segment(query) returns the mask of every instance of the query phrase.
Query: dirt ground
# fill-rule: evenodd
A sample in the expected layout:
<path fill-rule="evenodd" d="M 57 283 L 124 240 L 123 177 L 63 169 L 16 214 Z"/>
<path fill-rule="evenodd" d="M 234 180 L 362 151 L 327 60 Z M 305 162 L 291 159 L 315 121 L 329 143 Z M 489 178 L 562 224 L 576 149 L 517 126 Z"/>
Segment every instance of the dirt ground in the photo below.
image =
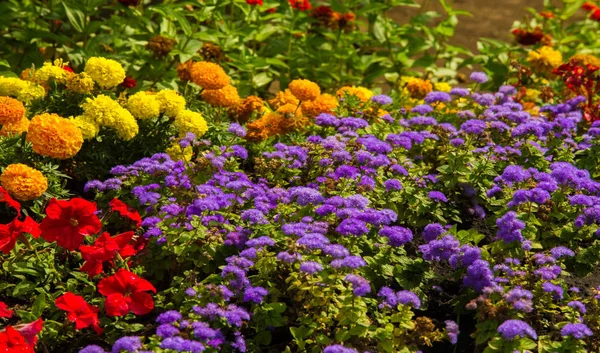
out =
<path fill-rule="evenodd" d="M 543 0 L 447 0 L 448 3 L 452 3 L 454 9 L 461 10 L 465 10 L 471 13 L 473 17 L 460 16 L 455 35 L 452 40 L 453 44 L 464 46 L 472 51 L 476 51 L 476 45 L 478 38 L 491 38 L 509 41 L 511 40 L 510 30 L 514 21 L 519 20 L 524 20 L 529 13 L 525 8 L 532 7 L 539 11 L 543 8 Z M 418 12 L 418 9 L 409 7 L 398 7 L 389 14 L 393 19 L 402 23 L 408 21 L 410 17 Z M 442 8 L 437 0 L 417 0 L 415 1 L 424 5 L 424 11 L 435 10 L 433 11 L 443 12 Z"/>

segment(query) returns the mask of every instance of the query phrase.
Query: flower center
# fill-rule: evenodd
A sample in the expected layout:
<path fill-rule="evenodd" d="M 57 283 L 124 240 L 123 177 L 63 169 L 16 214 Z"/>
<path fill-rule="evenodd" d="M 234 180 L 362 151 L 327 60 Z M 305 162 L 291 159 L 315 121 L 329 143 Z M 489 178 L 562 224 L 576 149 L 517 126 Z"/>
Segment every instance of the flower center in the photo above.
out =
<path fill-rule="evenodd" d="M 79 223 L 79 221 L 77 219 L 71 218 L 69 220 L 72 226 L 74 226 L 74 227 L 78 225 Z"/>

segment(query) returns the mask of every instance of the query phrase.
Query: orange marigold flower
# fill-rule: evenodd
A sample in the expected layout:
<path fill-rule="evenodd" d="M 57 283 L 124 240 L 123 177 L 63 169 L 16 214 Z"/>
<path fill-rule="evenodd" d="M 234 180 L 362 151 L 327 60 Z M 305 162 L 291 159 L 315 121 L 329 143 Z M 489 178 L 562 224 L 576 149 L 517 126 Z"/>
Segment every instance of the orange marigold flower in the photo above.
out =
<path fill-rule="evenodd" d="M 409 92 L 412 98 L 423 99 L 427 94 L 433 90 L 433 85 L 429 80 L 425 80 L 418 78 L 414 78 L 407 83 L 406 88 Z"/>
<path fill-rule="evenodd" d="M 265 140 L 270 137 L 283 133 L 283 128 L 284 118 L 281 114 L 274 112 L 267 114 L 261 118 L 250 123 L 246 127 L 248 132 L 246 138 L 250 141 L 261 141 Z"/>
<path fill-rule="evenodd" d="M 79 152 L 83 143 L 83 137 L 81 131 L 73 120 L 63 118 L 55 114 L 49 114 L 45 113 L 34 117 L 30 124 L 27 135 L 27 140 L 31 142 L 33 151 L 41 155 L 59 159 L 66 159 L 71 158 Z"/>
<path fill-rule="evenodd" d="M 307 101 L 302 103 L 301 106 L 304 115 L 311 117 L 314 117 L 322 113 L 327 113 L 331 114 L 338 105 L 338 99 L 330 94 L 322 94 L 316 99 L 312 101 Z"/>
<path fill-rule="evenodd" d="M 237 90 L 234 86 L 228 85 L 220 89 L 210 90 L 205 90 L 200 94 L 205 101 L 214 106 L 225 107 L 230 107 L 235 105 L 240 101 L 240 97 Z"/>
<path fill-rule="evenodd" d="M 266 109 L 264 105 L 264 101 L 260 97 L 254 96 L 248 96 L 239 102 L 234 106 L 230 110 L 230 114 L 234 120 L 243 123 L 247 122 L 251 118 L 253 113 L 257 112 L 258 115 L 262 115 Z"/>
<path fill-rule="evenodd" d="M 12 164 L 7 166 L 0 176 L 0 185 L 14 198 L 21 201 L 26 201 L 35 199 L 41 196 L 48 188 L 48 182 L 45 176 L 39 171 L 23 164 Z"/>
<path fill-rule="evenodd" d="M 295 97 L 289 89 L 284 90 L 286 91 L 281 91 L 277 93 L 275 97 L 273 99 L 269 100 L 269 104 L 275 109 L 277 109 L 281 106 L 287 104 L 292 104 L 297 105 L 299 104 L 299 100 Z"/>
<path fill-rule="evenodd" d="M 13 123 L 4 124 L 0 130 L 0 136 L 19 135 L 23 133 L 23 132 L 27 132 L 29 127 L 30 123 L 29 119 L 24 116 L 18 121 Z"/>
<path fill-rule="evenodd" d="M 229 85 L 230 79 L 221 66 L 214 63 L 202 61 L 194 63 L 191 67 L 190 72 L 191 81 L 207 90 L 217 90 Z"/>
<path fill-rule="evenodd" d="M 343 98 L 346 95 L 351 95 L 357 97 L 360 101 L 364 103 L 368 101 L 373 95 L 372 91 L 366 88 L 362 87 L 356 87 L 344 86 L 337 91 L 336 94 L 339 98 Z"/>
<path fill-rule="evenodd" d="M 9 97 L 0 97 L 0 125 L 3 125 L 17 122 L 24 116 L 25 112 L 25 108 L 23 104 L 16 99 Z"/>
<path fill-rule="evenodd" d="M 180 63 L 177 67 L 177 72 L 179 79 L 185 82 L 190 81 L 191 79 L 191 69 L 194 64 L 193 60 L 189 60 L 184 63 Z"/>
<path fill-rule="evenodd" d="M 291 92 L 298 100 L 303 101 L 310 101 L 316 99 L 320 94 L 320 90 L 319 86 L 315 83 L 311 81 L 304 79 L 296 79 L 291 82 L 288 87 Z"/>

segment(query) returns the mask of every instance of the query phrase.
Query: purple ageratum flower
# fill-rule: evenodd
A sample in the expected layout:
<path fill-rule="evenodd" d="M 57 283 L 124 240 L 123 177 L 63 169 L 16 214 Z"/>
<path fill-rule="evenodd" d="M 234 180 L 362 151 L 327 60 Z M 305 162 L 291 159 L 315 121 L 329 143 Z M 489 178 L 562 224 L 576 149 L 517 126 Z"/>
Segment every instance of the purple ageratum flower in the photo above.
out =
<path fill-rule="evenodd" d="M 353 287 L 353 291 L 354 295 L 359 296 L 363 296 L 367 294 L 371 291 L 370 282 L 362 277 L 354 274 L 349 274 L 345 277 L 345 281 L 349 282 L 351 283 Z"/>
<path fill-rule="evenodd" d="M 314 189 L 306 187 L 294 187 L 290 189 L 290 194 L 291 198 L 296 200 L 297 203 L 301 206 L 306 206 L 310 204 L 317 204 L 321 203 L 324 199 L 320 192 Z"/>
<path fill-rule="evenodd" d="M 422 233 L 422 235 L 423 239 L 427 242 L 429 242 L 436 239 L 441 235 L 446 232 L 446 231 L 443 226 L 437 223 L 432 223 L 425 226 L 425 227 Z"/>
<path fill-rule="evenodd" d="M 496 224 L 498 227 L 497 237 L 508 243 L 515 241 L 522 241 L 523 239 L 521 232 L 521 230 L 525 228 L 525 223 L 517 218 L 517 214 L 513 211 L 509 211 L 508 213 L 501 217 L 497 219 Z"/>
<path fill-rule="evenodd" d="M 465 143 L 464 139 L 460 138 L 454 138 L 449 141 L 452 146 L 456 147 L 464 145 Z"/>
<path fill-rule="evenodd" d="M 471 93 L 470 92 L 469 90 L 465 88 L 461 88 L 455 87 L 456 88 L 452 88 L 449 93 L 452 95 L 461 96 L 467 96 Z"/>
<path fill-rule="evenodd" d="M 157 323 L 162 324 L 170 324 L 182 319 L 182 316 L 178 311 L 174 310 L 170 310 L 160 314 L 159 315 L 156 320 Z"/>
<path fill-rule="evenodd" d="M 267 236 L 260 236 L 262 237 L 255 238 L 250 240 L 246 242 L 246 246 L 250 247 L 261 248 L 267 246 L 273 246 L 275 245 L 275 241 L 271 238 Z"/>
<path fill-rule="evenodd" d="M 79 351 L 79 353 L 105 353 L 104 349 L 96 345 L 89 345 Z"/>
<path fill-rule="evenodd" d="M 388 238 L 388 243 L 393 246 L 400 246 L 411 241 L 413 237 L 413 234 L 411 230 L 403 227 L 397 226 L 385 226 L 379 231 L 379 235 Z"/>
<path fill-rule="evenodd" d="M 343 245 L 337 244 L 330 244 L 332 245 L 328 245 L 323 249 L 323 253 L 333 257 L 333 258 L 340 259 L 350 255 L 350 253 Z"/>
<path fill-rule="evenodd" d="M 384 185 L 386 189 L 386 191 L 401 190 L 403 189 L 402 183 L 397 179 L 389 179 L 384 182 Z"/>
<path fill-rule="evenodd" d="M 339 121 L 336 116 L 330 114 L 324 113 L 320 113 L 315 119 L 315 124 L 319 125 L 320 126 L 330 126 L 334 127 L 338 125 L 339 125 Z"/>
<path fill-rule="evenodd" d="M 574 251 L 568 248 L 563 246 L 559 246 L 559 247 L 552 248 L 550 251 L 551 255 L 554 259 L 558 259 L 562 257 L 571 257 L 575 255 Z"/>
<path fill-rule="evenodd" d="M 162 338 L 166 338 L 175 336 L 179 334 L 180 333 L 179 329 L 178 329 L 170 324 L 161 324 L 156 330 L 156 335 Z"/>
<path fill-rule="evenodd" d="M 364 221 L 354 218 L 347 218 L 340 223 L 336 229 L 336 232 L 346 236 L 352 235 L 355 236 L 360 236 L 369 232 L 367 225 Z"/>
<path fill-rule="evenodd" d="M 553 284 L 554 283 L 548 282 L 544 282 L 542 285 L 542 289 L 546 292 L 552 294 L 554 299 L 562 299 L 563 297 L 563 290 L 561 286 Z"/>
<path fill-rule="evenodd" d="M 354 349 L 342 346 L 343 345 L 333 345 L 326 347 L 323 351 L 323 353 L 358 353 L 358 351 Z"/>
<path fill-rule="evenodd" d="M 440 239 L 436 239 L 429 242 L 428 244 L 419 246 L 419 251 L 423 252 L 423 258 L 428 261 L 435 261 L 448 260 L 453 255 L 459 252 L 460 242 L 451 235 L 446 235 Z"/>
<path fill-rule="evenodd" d="M 259 304 L 263 301 L 264 297 L 269 293 L 265 288 L 258 286 L 256 287 L 251 287 L 247 288 L 244 292 L 243 301 L 246 302 L 253 302 Z"/>
<path fill-rule="evenodd" d="M 578 310 L 582 315 L 586 313 L 587 311 L 586 306 L 580 301 L 572 301 L 567 304 L 567 305 L 572 308 Z"/>
<path fill-rule="evenodd" d="M 246 129 L 239 124 L 237 123 L 231 123 L 227 131 L 236 135 L 240 137 L 242 137 L 246 136 Z"/>
<path fill-rule="evenodd" d="M 486 130 L 487 126 L 485 121 L 474 119 L 470 120 L 466 120 L 460 127 L 460 130 L 470 134 L 478 135 L 482 133 Z"/>
<path fill-rule="evenodd" d="M 454 321 L 450 320 L 446 320 L 445 323 L 445 329 L 451 343 L 451 344 L 455 345 L 457 342 L 459 333 L 460 333 L 458 324 Z"/>
<path fill-rule="evenodd" d="M 411 112 L 414 113 L 421 114 L 419 115 L 424 115 L 430 113 L 434 111 L 433 107 L 432 107 L 428 105 L 419 105 L 412 108 Z"/>
<path fill-rule="evenodd" d="M 252 224 L 267 224 L 268 222 L 265 218 L 263 213 L 260 211 L 256 209 L 246 209 L 248 210 L 244 210 L 241 214 L 241 218 L 242 220 L 250 222 Z"/>
<path fill-rule="evenodd" d="M 588 326 L 582 323 L 569 323 L 564 326 L 561 330 L 561 336 L 571 336 L 577 339 L 583 339 L 586 337 L 592 336 L 593 332 L 588 328 Z"/>
<path fill-rule="evenodd" d="M 512 304 L 515 309 L 519 311 L 530 312 L 533 310 L 532 303 L 533 295 L 530 291 L 526 290 L 519 286 L 512 289 L 504 295 L 504 299 L 508 302 Z"/>
<path fill-rule="evenodd" d="M 143 347 L 139 337 L 135 336 L 126 336 L 119 339 L 113 344 L 112 349 L 112 353 L 120 353 L 124 351 L 131 353 L 134 353 Z"/>
<path fill-rule="evenodd" d="M 297 240 L 296 244 L 307 247 L 309 249 L 315 250 L 316 249 L 321 249 L 330 243 L 329 239 L 325 236 L 321 234 L 317 233 L 308 233 Z"/>
<path fill-rule="evenodd" d="M 477 83 L 484 83 L 488 81 L 488 76 L 483 72 L 472 72 L 470 76 L 470 80 Z"/>
<path fill-rule="evenodd" d="M 372 101 L 378 104 L 383 105 L 393 104 L 393 99 L 390 97 L 386 95 L 382 94 L 378 95 L 376 95 L 371 98 Z"/>
<path fill-rule="evenodd" d="M 433 92 L 428 93 L 424 100 L 426 103 L 430 104 L 436 102 L 448 102 L 451 100 L 451 96 L 448 93 L 444 92 L 437 91 L 433 91 Z"/>
<path fill-rule="evenodd" d="M 525 322 L 520 320 L 516 320 L 512 319 L 506 321 L 498 327 L 498 331 L 504 339 L 508 340 L 512 340 L 518 336 L 523 337 L 529 337 L 537 340 L 537 334 L 531 326 Z"/>
<path fill-rule="evenodd" d="M 316 262 L 310 261 L 309 261 L 302 263 L 300 266 L 300 271 L 303 272 L 310 274 L 314 274 L 323 270 L 323 268 L 321 264 Z"/>
<path fill-rule="evenodd" d="M 436 202 L 442 202 L 444 203 L 448 201 L 448 200 L 446 197 L 442 192 L 433 190 L 429 192 L 428 195 L 430 199 Z"/>
<path fill-rule="evenodd" d="M 416 294 L 410 291 L 406 290 L 403 290 L 396 293 L 396 296 L 398 303 L 411 306 L 416 309 L 419 309 L 421 304 L 420 300 Z"/>
<path fill-rule="evenodd" d="M 480 292 L 485 288 L 493 286 L 493 271 L 491 270 L 488 262 L 484 260 L 475 260 L 467 269 L 467 274 L 463 278 L 463 283 L 465 286 L 472 287 L 475 291 Z"/>
<path fill-rule="evenodd" d="M 292 263 L 298 261 L 302 259 L 301 255 L 297 253 L 282 252 L 278 253 L 277 258 L 280 262 L 281 261 L 288 263 Z"/>
<path fill-rule="evenodd" d="M 507 183 L 517 183 L 522 182 L 530 178 L 531 176 L 530 172 L 526 170 L 522 167 L 517 165 L 508 165 L 505 169 L 499 179 Z"/>

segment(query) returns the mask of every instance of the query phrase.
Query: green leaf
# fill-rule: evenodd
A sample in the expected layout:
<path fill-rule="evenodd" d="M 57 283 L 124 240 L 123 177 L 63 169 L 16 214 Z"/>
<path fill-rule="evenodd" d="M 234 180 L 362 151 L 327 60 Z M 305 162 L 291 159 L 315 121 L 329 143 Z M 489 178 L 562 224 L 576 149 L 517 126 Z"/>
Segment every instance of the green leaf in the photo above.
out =
<path fill-rule="evenodd" d="M 31 313 L 37 318 L 41 317 L 42 313 L 46 307 L 46 301 L 45 294 L 42 293 L 38 295 L 32 306 Z"/>
<path fill-rule="evenodd" d="M 272 81 L 272 78 L 265 72 L 261 72 L 253 77 L 252 82 L 255 87 L 258 88 L 266 85 Z"/>
<path fill-rule="evenodd" d="M 5 60 L 0 60 L 0 66 L 10 67 L 9 63 Z"/>
<path fill-rule="evenodd" d="M 15 286 L 15 287 L 12 294 L 14 297 L 19 297 L 24 295 L 33 290 L 38 286 L 34 283 L 29 281 L 23 281 Z"/>
<path fill-rule="evenodd" d="M 84 31 L 85 25 L 85 17 L 84 13 L 79 10 L 75 9 L 71 9 L 67 6 L 65 2 L 62 2 L 63 6 L 65 9 L 66 14 L 69 21 L 75 30 L 81 33 Z"/>
<path fill-rule="evenodd" d="M 564 9 L 560 17 L 561 20 L 566 20 L 568 19 L 576 13 L 582 6 L 585 2 L 587 0 L 564 0 L 565 6 L 564 4 Z"/>

